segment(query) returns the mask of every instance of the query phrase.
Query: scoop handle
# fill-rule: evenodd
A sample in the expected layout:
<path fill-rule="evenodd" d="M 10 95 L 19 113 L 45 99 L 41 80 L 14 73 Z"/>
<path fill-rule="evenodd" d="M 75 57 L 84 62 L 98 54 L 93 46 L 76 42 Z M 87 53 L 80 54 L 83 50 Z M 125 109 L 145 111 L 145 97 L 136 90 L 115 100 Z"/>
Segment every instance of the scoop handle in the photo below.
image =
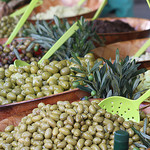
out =
<path fill-rule="evenodd" d="M 18 16 L 24 13 L 27 8 L 28 8 L 29 4 L 15 11 L 14 13 L 10 14 L 10 17 L 13 17 Z M 40 0 L 36 5 L 35 7 L 37 7 L 43 4 L 43 1 Z"/>
<path fill-rule="evenodd" d="M 59 50 L 59 47 L 65 43 L 67 39 L 71 37 L 79 28 L 77 24 L 77 23 L 78 22 L 74 23 L 64 35 L 53 45 L 50 49 L 41 59 L 38 63 L 39 64 L 43 61 L 41 60 L 48 59 L 58 48 Z"/>
<path fill-rule="evenodd" d="M 79 0 L 78 4 L 76 5 L 80 6 L 87 0 Z"/>
<path fill-rule="evenodd" d="M 150 0 L 147 0 L 147 3 L 150 9 Z"/>
<path fill-rule="evenodd" d="M 147 43 L 144 43 L 144 44 L 133 57 L 132 60 L 132 61 L 136 58 L 134 57 L 138 57 L 146 51 L 146 50 L 150 45 L 150 39 L 145 42 Z"/>
<path fill-rule="evenodd" d="M 149 97 L 150 97 L 150 89 L 148 90 L 140 97 L 135 101 L 139 104 L 140 104 Z"/>
<path fill-rule="evenodd" d="M 18 23 L 13 31 L 7 41 L 4 45 L 5 46 L 9 44 L 10 44 L 17 34 L 21 28 L 22 27 L 29 16 L 34 8 L 36 4 L 39 0 L 32 0 L 29 5 L 25 12 Z"/>
<path fill-rule="evenodd" d="M 108 1 L 109 0 L 103 0 L 102 4 L 100 4 L 99 8 L 96 12 L 93 18 L 92 17 L 92 21 L 97 19 L 101 13 Z"/>

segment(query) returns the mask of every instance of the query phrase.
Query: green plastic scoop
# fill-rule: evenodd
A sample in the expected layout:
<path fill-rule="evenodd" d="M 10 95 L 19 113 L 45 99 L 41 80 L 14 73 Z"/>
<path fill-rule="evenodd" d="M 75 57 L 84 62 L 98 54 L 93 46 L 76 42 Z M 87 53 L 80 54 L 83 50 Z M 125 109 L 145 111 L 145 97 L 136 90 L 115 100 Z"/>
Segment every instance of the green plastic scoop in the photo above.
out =
<path fill-rule="evenodd" d="M 64 35 L 54 44 L 51 48 L 41 59 L 38 63 L 40 64 L 42 61 L 42 60 L 47 59 L 62 45 L 66 42 L 66 40 L 72 36 L 79 28 L 77 24 L 77 23 L 78 22 L 74 23 Z M 15 60 L 14 63 L 15 66 L 17 67 L 22 66 L 29 65 L 29 64 L 23 61 L 19 60 Z"/>
<path fill-rule="evenodd" d="M 150 9 L 150 0 L 147 0 L 147 3 Z"/>
<path fill-rule="evenodd" d="M 25 12 L 21 18 L 17 25 L 11 34 L 7 41 L 4 45 L 5 46 L 9 44 L 10 44 L 17 34 L 21 28 L 22 27 L 29 16 L 37 3 L 39 0 L 32 0 L 29 5 Z"/>
<path fill-rule="evenodd" d="M 150 45 L 150 39 L 148 40 L 147 40 L 145 44 L 139 49 L 137 53 L 133 56 L 132 61 L 137 57 L 138 57 L 146 51 L 146 50 Z"/>
<path fill-rule="evenodd" d="M 96 20 L 97 19 L 104 8 L 108 1 L 109 0 L 103 0 L 103 1 L 99 8 L 96 12 L 93 18 L 92 19 L 92 20 Z"/>
<path fill-rule="evenodd" d="M 79 0 L 78 4 L 76 5 L 80 6 L 87 0 Z"/>
<path fill-rule="evenodd" d="M 24 13 L 29 6 L 29 4 L 25 6 L 15 11 L 15 12 L 10 15 L 10 17 L 13 17 L 18 16 Z M 34 6 L 37 7 L 43 4 L 43 1 L 41 0 Z"/>
<path fill-rule="evenodd" d="M 136 122 L 140 122 L 139 107 L 142 102 L 149 97 L 150 97 L 150 88 L 148 91 L 139 98 L 136 100 L 132 100 L 119 96 L 114 96 L 107 98 L 99 103 L 98 105 L 102 108 L 106 110 L 106 111 L 111 113 L 113 114 L 117 114 L 122 117 L 126 120 L 132 120 Z"/>

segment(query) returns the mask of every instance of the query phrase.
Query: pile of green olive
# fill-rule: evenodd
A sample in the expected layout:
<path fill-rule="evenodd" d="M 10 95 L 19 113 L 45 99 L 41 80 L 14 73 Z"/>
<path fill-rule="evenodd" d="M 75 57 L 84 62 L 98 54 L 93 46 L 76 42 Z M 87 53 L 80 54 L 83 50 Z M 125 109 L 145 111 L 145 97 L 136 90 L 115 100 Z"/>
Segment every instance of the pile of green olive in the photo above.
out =
<path fill-rule="evenodd" d="M 82 101 L 70 103 L 67 101 L 60 101 L 53 105 L 41 103 L 38 104 L 38 108 L 34 109 L 31 114 L 23 118 L 17 127 L 15 127 L 12 125 L 6 127 L 4 132 L 0 132 L 0 149 L 15 150 L 68 150 L 113 150 L 114 138 L 114 132 L 118 130 L 126 130 L 129 134 L 129 150 L 131 150 L 135 147 L 134 142 L 141 143 L 139 136 L 130 128 L 133 126 L 138 130 L 143 131 L 143 127 L 144 123 L 143 119 L 147 116 L 143 113 L 141 113 L 141 119 L 140 123 L 136 123 L 132 121 L 126 121 L 121 117 L 117 115 L 113 115 L 109 113 L 102 109 L 98 106 L 99 100 L 89 101 L 85 100 Z M 146 133 L 150 135 L 150 130 L 149 123 L 150 119 L 149 117 Z M 144 148 L 140 148 L 140 150 L 144 150 Z"/>
<path fill-rule="evenodd" d="M 39 61 L 44 53 L 44 52 L 41 47 L 37 44 L 36 43 L 30 51 L 27 51 L 27 48 L 31 42 L 31 40 L 29 39 L 25 39 L 20 42 L 16 40 L 14 40 L 10 45 L 3 47 L 4 46 L 0 45 L 0 53 L 1 57 L 0 58 L 0 67 L 7 68 L 8 68 L 10 64 L 14 64 L 13 63 L 17 58 L 14 52 L 14 47 L 17 50 L 21 60 L 25 61 L 29 63 L 33 61 Z"/>
<path fill-rule="evenodd" d="M 83 76 L 85 75 L 83 73 L 79 73 L 73 72 L 70 68 L 70 67 L 77 66 L 68 60 L 56 61 L 43 60 L 41 64 L 39 64 L 35 61 L 31 62 L 31 65 L 16 68 L 14 65 L 10 65 L 8 69 L 5 69 L 1 68 L 0 71 L 0 105 L 8 104 L 10 103 L 33 99 L 63 92 L 64 91 L 73 89 L 72 83 L 76 80 L 76 79 L 77 78 L 70 75 Z M 93 67 L 95 59 L 93 54 L 91 53 L 87 53 L 84 58 L 78 58 L 82 60 L 82 64 L 86 65 L 87 63 L 85 62 L 89 62 L 90 66 Z"/>
<path fill-rule="evenodd" d="M 0 23 L 0 38 L 5 38 L 9 37 L 12 32 L 17 24 L 20 18 L 20 16 L 13 17 L 7 16 L 5 16 L 1 18 Z M 21 37 L 23 32 L 24 32 L 24 29 L 29 27 L 29 23 L 27 22 L 26 22 L 21 30 L 20 30 L 18 35 L 16 36 Z"/>

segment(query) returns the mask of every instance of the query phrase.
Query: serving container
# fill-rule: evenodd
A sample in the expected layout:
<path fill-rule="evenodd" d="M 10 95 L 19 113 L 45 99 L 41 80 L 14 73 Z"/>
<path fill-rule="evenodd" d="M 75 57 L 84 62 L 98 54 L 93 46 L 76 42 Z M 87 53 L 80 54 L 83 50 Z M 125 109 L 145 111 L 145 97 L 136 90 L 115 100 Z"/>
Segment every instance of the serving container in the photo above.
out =
<path fill-rule="evenodd" d="M 106 59 L 112 58 L 110 59 L 114 60 L 116 55 L 116 50 L 119 49 L 120 57 L 121 58 L 125 58 L 126 56 L 130 56 L 130 57 L 134 55 L 144 44 L 148 39 L 149 38 L 144 38 L 142 39 L 138 39 L 126 41 L 120 42 L 115 43 L 106 45 L 102 47 L 99 47 L 93 50 L 92 50 L 97 58 L 99 57 L 103 57 Z M 149 50 L 150 50 L 150 48 L 146 49 Z"/>
<path fill-rule="evenodd" d="M 40 12 L 47 12 L 45 11 L 49 9 L 50 8 L 48 7 L 60 5 L 68 6 L 72 6 L 77 5 L 77 2 L 79 1 L 73 0 L 68 0 L 70 1 L 66 0 L 43 0 L 43 5 L 40 6 L 34 9 L 29 19 L 27 20 L 33 23 L 35 23 L 36 20 L 33 20 L 30 18 Z M 78 17 L 78 19 L 82 16 L 86 18 L 92 18 L 94 15 L 96 11 L 99 7 L 99 6 L 102 2 L 103 0 L 90 0 L 86 1 L 83 5 L 83 6 L 88 8 L 92 10 L 88 13 L 86 13 L 79 15 L 71 17 L 66 17 L 67 19 L 72 20 L 76 20 Z M 52 20 L 50 19 L 46 21 Z"/>
<path fill-rule="evenodd" d="M 104 38 L 105 42 L 105 44 L 109 44 L 117 42 L 131 40 L 135 39 L 139 39 L 149 37 L 150 33 L 150 21 L 149 19 L 137 18 L 131 18 L 129 17 L 121 18 L 115 17 L 117 18 L 100 18 L 97 20 L 101 20 L 105 21 L 103 20 L 111 21 L 120 20 L 124 22 L 129 24 L 132 27 L 134 27 L 135 31 L 128 32 L 112 33 L 98 33 L 98 34 L 100 38 Z M 91 20 L 90 18 L 89 20 Z"/>
<path fill-rule="evenodd" d="M 8 110 L 9 109 L 10 114 L 7 118 L 3 119 L 0 120 L 0 132 L 4 130 L 6 126 L 11 125 L 17 126 L 23 117 L 27 115 L 32 112 L 32 110 L 38 106 L 38 103 L 42 102 L 40 101 L 39 101 L 35 103 L 32 103 L 33 106 L 31 106 L 30 107 L 31 103 L 25 103 L 22 105 L 18 107 L 18 106 L 11 109 L 9 108 L 4 110 L 4 109 L 2 110 L 6 113 L 8 113 Z M 66 100 L 70 102 L 77 101 L 81 100 L 79 99 L 74 99 L 73 95 L 69 95 L 71 96 L 69 97 L 65 99 L 65 98 L 61 96 L 56 99 L 53 96 L 53 99 L 45 101 L 42 101 L 43 103 L 53 105 L 51 104 L 56 104 L 58 100 L 59 102 L 61 100 L 66 101 Z M 150 114 L 150 107 L 146 107 L 145 109 L 141 109 L 147 114 Z M 139 106 L 141 107 L 145 107 L 146 105 L 150 105 L 149 103 L 143 103 Z M 91 101 L 93 100 L 92 98 Z M 19 111 L 22 110 L 21 112 Z M 1 111 L 1 107 L 0 109 Z M 1 113 L 0 115 L 1 117 Z"/>
<path fill-rule="evenodd" d="M 78 100 L 83 97 L 85 96 L 89 96 L 89 93 L 82 91 L 77 88 L 72 90 L 71 90 L 56 94 L 55 94 L 48 96 L 43 97 L 30 100 L 19 102 L 4 105 L 0 105 L 0 121 L 7 118 L 11 117 L 13 115 L 18 115 L 22 117 L 29 113 L 31 113 L 32 109 L 36 108 L 38 104 L 38 103 L 42 102 L 46 104 L 54 104 L 58 101 L 70 101 L 70 102 Z"/>

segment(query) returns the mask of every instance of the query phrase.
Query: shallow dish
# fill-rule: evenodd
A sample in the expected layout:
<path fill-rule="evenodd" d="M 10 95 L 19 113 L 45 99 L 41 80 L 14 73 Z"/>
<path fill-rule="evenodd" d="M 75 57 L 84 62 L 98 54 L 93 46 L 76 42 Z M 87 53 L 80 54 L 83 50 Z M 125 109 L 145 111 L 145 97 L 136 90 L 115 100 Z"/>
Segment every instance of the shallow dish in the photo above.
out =
<path fill-rule="evenodd" d="M 32 20 L 31 17 L 40 12 L 44 12 L 48 9 L 49 9 L 50 6 L 64 5 L 65 6 L 73 6 L 77 4 L 77 1 L 75 0 L 68 0 L 70 1 L 66 0 L 43 0 L 43 5 L 40 6 L 34 9 L 29 19 L 28 20 L 33 23 L 35 23 L 36 20 Z M 86 18 L 92 18 L 98 8 L 102 1 L 103 0 L 87 0 L 89 1 L 85 2 L 83 6 L 86 7 L 90 8 L 92 10 L 88 13 L 86 13 L 79 15 L 71 17 L 65 17 L 70 20 L 74 19 L 72 20 L 75 20 L 77 17 L 78 19 L 82 16 L 84 16 Z M 52 20 L 50 19 L 46 21 Z"/>
<path fill-rule="evenodd" d="M 18 115 L 19 112 L 19 116 L 25 115 L 31 112 L 32 110 L 33 109 L 37 107 L 38 103 L 42 102 L 46 104 L 55 104 L 58 100 L 61 101 L 74 101 L 78 100 L 83 97 L 85 96 L 89 96 L 89 93 L 82 91 L 76 88 L 76 89 L 71 90 L 63 92 L 58 94 L 54 94 L 52 95 L 39 98 L 25 101 L 13 103 L 5 105 L 0 105 L 0 121 L 4 119 L 12 116 L 13 115 Z M 27 113 L 24 113 L 25 112 Z"/>
<path fill-rule="evenodd" d="M 104 38 L 105 42 L 105 44 L 107 44 L 123 41 L 131 40 L 135 39 L 139 39 L 149 37 L 150 33 L 150 21 L 149 19 L 135 18 L 129 18 L 131 17 L 127 18 L 126 17 L 124 18 L 119 18 L 115 17 L 117 18 L 100 18 L 97 20 L 106 20 L 111 21 L 120 20 L 127 23 L 132 27 L 134 27 L 135 31 L 128 32 L 112 33 L 98 33 L 99 37 Z"/>
<path fill-rule="evenodd" d="M 99 47 L 93 50 L 92 50 L 97 58 L 99 57 L 103 57 L 106 59 L 112 58 L 110 59 L 114 60 L 116 55 L 116 50 L 119 49 L 120 56 L 121 58 L 125 58 L 126 56 L 130 56 L 130 57 L 134 55 L 143 45 L 148 39 L 149 38 L 142 38 L 144 39 L 139 39 L 126 41 L 120 42 L 115 43 L 106 45 L 102 47 Z M 146 50 L 150 50 L 150 46 L 149 48 Z"/>
<path fill-rule="evenodd" d="M 29 103 L 25 106 L 26 105 L 22 106 L 27 108 L 24 108 L 24 111 L 15 114 L 11 113 L 12 114 L 8 117 L 2 120 L 0 120 L 0 132 L 3 131 L 4 131 L 4 130 L 8 125 L 12 125 L 17 126 L 23 117 L 29 114 L 29 112 L 30 114 L 32 110 L 37 107 L 38 103 L 40 103 L 41 101 L 39 101 L 39 102 L 33 105 L 35 106 L 32 108 L 31 109 L 29 105 L 30 105 Z M 139 108 L 144 107 L 148 105 L 148 107 L 147 107 L 143 109 L 142 109 L 146 114 L 150 114 L 150 103 L 143 103 L 139 106 L 141 107 Z M 51 100 L 50 102 L 50 100 L 46 102 L 47 101 L 42 101 L 43 102 L 46 104 L 56 104 L 58 100 L 59 102 L 60 100 L 60 98 L 58 98 L 58 99 L 54 101 L 55 100 Z M 77 101 L 79 101 L 79 99 L 74 100 L 72 96 L 70 99 L 64 99 L 64 101 L 66 100 L 70 102 Z M 27 107 L 28 105 L 29 107 Z M 92 102 L 92 99 L 91 100 Z"/>

